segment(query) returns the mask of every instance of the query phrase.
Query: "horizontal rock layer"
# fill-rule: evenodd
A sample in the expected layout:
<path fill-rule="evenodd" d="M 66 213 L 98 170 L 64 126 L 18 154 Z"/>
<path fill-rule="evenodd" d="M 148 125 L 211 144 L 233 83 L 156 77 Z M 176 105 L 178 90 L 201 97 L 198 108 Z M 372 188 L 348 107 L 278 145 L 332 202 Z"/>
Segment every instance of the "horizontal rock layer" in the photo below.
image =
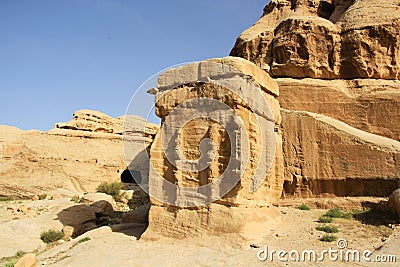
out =
<path fill-rule="evenodd" d="M 387 196 L 400 185 L 400 167 L 398 163 L 400 159 L 400 142 L 356 129 L 342 122 L 323 115 L 307 112 L 282 110 L 283 147 L 285 162 L 285 195 L 309 196 L 327 193 L 339 196 Z"/>

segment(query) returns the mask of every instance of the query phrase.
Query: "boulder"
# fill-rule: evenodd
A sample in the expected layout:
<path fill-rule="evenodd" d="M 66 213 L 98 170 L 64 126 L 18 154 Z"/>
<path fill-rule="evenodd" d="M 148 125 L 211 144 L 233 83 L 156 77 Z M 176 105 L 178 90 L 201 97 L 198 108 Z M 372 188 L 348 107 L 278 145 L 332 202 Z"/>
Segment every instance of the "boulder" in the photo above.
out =
<path fill-rule="evenodd" d="M 115 207 L 116 204 L 115 201 L 112 196 L 104 193 L 96 192 L 95 193 L 91 192 L 93 193 L 88 193 L 84 194 L 81 200 L 81 203 L 90 203 L 88 204 L 95 203 L 101 201 L 105 201 L 109 203 L 112 206 L 110 207 Z"/>
<path fill-rule="evenodd" d="M 389 200 L 389 206 L 392 212 L 398 216 L 400 220 L 400 188 L 398 189 L 397 189 L 390 195 Z"/>
<path fill-rule="evenodd" d="M 123 214 L 121 221 L 121 223 L 146 223 L 148 222 L 148 218 L 150 206 L 150 204 L 145 204 L 147 205 L 143 205 L 135 209 L 130 211 Z"/>
<path fill-rule="evenodd" d="M 62 228 L 62 231 L 64 235 L 63 240 L 68 241 L 72 238 L 74 231 L 74 227 L 67 225 Z"/>
<path fill-rule="evenodd" d="M 35 254 L 33 253 L 27 253 L 15 263 L 14 267 L 36 267 L 37 265 L 37 258 Z"/>

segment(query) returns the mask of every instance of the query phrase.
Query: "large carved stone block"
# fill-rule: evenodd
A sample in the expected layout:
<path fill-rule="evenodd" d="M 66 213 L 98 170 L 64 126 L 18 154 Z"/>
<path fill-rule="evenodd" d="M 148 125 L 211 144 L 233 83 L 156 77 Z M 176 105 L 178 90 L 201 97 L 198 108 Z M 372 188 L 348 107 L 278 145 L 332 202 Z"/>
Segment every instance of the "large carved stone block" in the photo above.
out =
<path fill-rule="evenodd" d="M 149 227 L 144 236 L 150 239 L 158 234 L 178 237 L 196 234 L 219 233 L 242 233 L 246 227 L 246 218 L 254 218 L 254 223 L 271 219 L 271 209 L 266 208 L 281 195 L 283 183 L 283 162 L 281 133 L 277 131 L 281 121 L 279 104 L 276 98 L 279 94 L 278 86 L 267 74 L 252 63 L 244 59 L 228 57 L 195 63 L 172 69 L 160 75 L 156 92 L 156 113 L 162 120 L 162 125 L 155 138 L 150 150 L 150 174 L 149 189 L 152 205 L 149 216 Z M 177 160 L 173 157 L 179 154 L 182 156 Z"/>

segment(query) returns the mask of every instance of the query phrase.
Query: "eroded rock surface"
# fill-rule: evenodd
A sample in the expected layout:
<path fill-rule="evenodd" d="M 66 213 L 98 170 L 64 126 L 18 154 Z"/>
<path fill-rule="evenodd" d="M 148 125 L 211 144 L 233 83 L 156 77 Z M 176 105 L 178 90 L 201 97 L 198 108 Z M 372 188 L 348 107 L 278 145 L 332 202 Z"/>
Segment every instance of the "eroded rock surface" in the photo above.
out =
<path fill-rule="evenodd" d="M 151 206 L 149 216 L 149 227 L 144 236 L 146 238 L 154 238 L 158 234 L 180 238 L 193 235 L 228 233 L 238 233 L 245 236 L 250 223 L 261 223 L 275 218 L 273 209 L 268 207 L 272 202 L 281 196 L 283 181 L 283 166 L 281 133 L 273 130 L 279 128 L 281 120 L 279 104 L 276 98 L 279 93 L 276 83 L 264 72 L 249 61 L 238 58 L 229 57 L 190 64 L 163 73 L 158 80 L 158 92 L 156 96 L 156 114 L 164 121 L 151 147 L 151 164 L 155 171 L 150 176 L 150 186 Z M 205 138 L 211 139 L 214 144 L 215 157 L 207 158 L 208 167 L 202 170 L 188 171 L 179 166 L 174 166 L 163 150 L 163 126 L 168 129 L 167 134 L 178 130 L 180 123 L 184 125 L 179 133 L 179 148 L 184 157 L 190 160 L 202 160 L 201 141 Z M 240 160 L 246 157 L 250 158 L 248 162 L 240 167 L 237 171 L 243 170 L 243 175 L 238 177 L 238 184 L 224 193 L 225 186 L 229 186 L 229 181 L 209 191 L 198 191 L 186 194 L 183 188 L 195 188 L 208 185 L 219 180 L 224 172 L 229 168 L 229 160 Z M 175 109 L 186 101 L 194 99 L 198 101 L 205 98 L 217 100 L 236 112 L 236 116 L 211 102 L 205 109 L 207 116 L 201 115 L 204 104 L 196 102 L 184 107 L 181 115 L 174 117 Z M 241 119 L 248 136 L 229 136 L 229 130 L 232 125 L 224 127 L 215 120 L 226 122 L 235 121 L 237 115 Z M 255 113 L 268 117 L 272 130 L 268 132 L 258 124 Z M 249 150 L 238 156 L 232 155 L 231 150 L 246 142 L 244 138 L 249 141 Z M 221 198 L 209 203 L 189 206 L 200 199 L 211 199 L 218 194 Z M 262 141 L 265 136 L 277 139 L 272 148 Z M 268 165 L 268 160 L 271 167 L 261 174 L 257 174 L 257 165 Z M 240 74 L 248 78 L 244 80 L 255 85 L 249 91 L 245 89 L 247 85 L 241 81 Z M 239 86 L 247 95 L 243 97 L 231 90 L 233 86 Z M 272 158 L 264 157 L 262 150 L 275 150 Z M 253 191 L 251 190 L 256 178 L 261 178 L 261 185 Z M 261 102 L 270 107 L 271 114 L 263 113 Z M 168 183 L 179 185 L 172 192 L 168 190 Z M 185 121 L 187 114 L 195 114 L 199 117 Z M 173 149 L 172 140 L 168 140 L 168 149 Z M 172 117 L 174 118 L 172 125 L 168 125 L 168 121 Z M 224 81 L 226 86 L 221 86 L 217 81 Z M 228 179 L 234 179 L 235 175 L 230 173 Z M 157 182 L 156 175 L 164 178 Z M 266 131 L 263 136 L 262 130 Z"/>
<path fill-rule="evenodd" d="M 390 195 L 400 184 L 400 169 L 398 165 L 400 158 L 400 142 L 387 138 L 362 131 L 352 127 L 342 122 L 323 115 L 307 112 L 282 110 L 282 126 L 284 134 L 283 150 L 285 157 L 285 194 L 306 197 L 322 194 L 330 194 L 338 196 L 377 196 L 384 197 Z"/>
<path fill-rule="evenodd" d="M 71 196 L 77 193 L 92 191 L 102 182 L 119 181 L 122 173 L 127 167 L 122 147 L 122 137 L 124 117 L 114 118 L 97 111 L 82 110 L 75 112 L 73 120 L 66 123 L 57 123 L 54 129 L 47 132 L 42 132 L 34 130 L 24 131 L 8 126 L 0 126 L 0 187 L 1 195 L 21 197 L 28 197 L 45 192 L 57 195 L 67 195 Z M 150 143 L 158 126 L 150 124 L 146 130 L 134 129 L 134 124 L 142 125 L 143 119 L 139 117 L 133 117 L 128 120 L 132 125 L 130 135 L 137 139 Z M 146 165 L 141 169 L 148 169 Z"/>
<path fill-rule="evenodd" d="M 357 1 L 303 0 L 271 0 L 265 8 L 263 16 L 251 27 L 241 34 L 231 52 L 231 56 L 239 56 L 252 61 L 275 77 L 312 78 L 330 79 L 335 78 L 363 78 L 386 79 L 400 79 L 400 55 L 399 51 L 400 43 L 400 2 L 387 0 L 383 1 L 361 0 Z"/>
<path fill-rule="evenodd" d="M 400 139 L 399 117 L 400 73 L 400 1 L 344 0 L 272 0 L 265 6 L 263 16 L 252 26 L 239 36 L 230 54 L 250 60 L 274 77 L 280 89 L 279 101 L 282 109 L 283 122 L 282 126 L 285 167 L 285 196 L 307 196 L 328 194 L 342 196 L 387 196 L 395 189 L 399 182 L 398 148 L 389 151 L 371 141 L 366 141 L 360 136 L 369 136 L 376 141 L 382 136 L 387 143 L 397 144 Z M 342 127 L 327 126 L 332 123 Z"/>

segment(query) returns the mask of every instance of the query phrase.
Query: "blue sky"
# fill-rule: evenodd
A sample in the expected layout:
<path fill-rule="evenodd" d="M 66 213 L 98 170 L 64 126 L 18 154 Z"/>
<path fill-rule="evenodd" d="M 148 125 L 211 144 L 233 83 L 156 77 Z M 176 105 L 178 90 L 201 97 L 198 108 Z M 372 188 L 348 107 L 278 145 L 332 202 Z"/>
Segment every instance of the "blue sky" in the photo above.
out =
<path fill-rule="evenodd" d="M 160 1 L 110 0 L 40 0 L 33 1 L 0 0 L 0 124 L 12 125 L 24 129 L 50 130 L 56 122 L 71 120 L 74 111 L 81 109 L 94 109 L 115 117 L 123 115 L 133 94 L 140 85 L 154 74 L 168 67 L 181 63 L 228 55 L 238 35 L 258 20 L 268 0 L 180 0 Z"/>

